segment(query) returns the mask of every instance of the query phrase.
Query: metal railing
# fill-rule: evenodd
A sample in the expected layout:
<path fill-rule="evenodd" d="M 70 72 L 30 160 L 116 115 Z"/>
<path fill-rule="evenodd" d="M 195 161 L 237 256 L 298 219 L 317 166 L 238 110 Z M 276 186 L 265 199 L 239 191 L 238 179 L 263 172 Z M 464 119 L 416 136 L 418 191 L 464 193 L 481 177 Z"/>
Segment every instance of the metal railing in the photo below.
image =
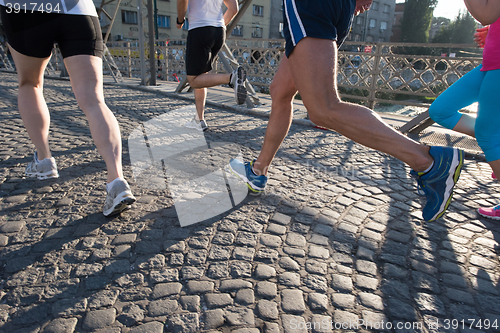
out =
<path fill-rule="evenodd" d="M 482 52 L 475 45 L 453 44 L 423 44 L 346 42 L 338 52 L 338 71 L 337 82 L 342 98 L 365 102 L 371 108 L 376 103 L 386 103 L 425 107 L 443 91 L 465 74 L 477 66 L 482 62 Z M 234 57 L 247 71 L 248 79 L 258 92 L 267 93 L 273 77 L 284 54 L 284 40 L 238 39 L 228 39 L 226 42 Z M 185 74 L 185 40 L 172 40 L 167 43 L 159 41 L 156 48 L 157 74 L 160 80 L 179 81 Z M 124 77 L 141 77 L 138 42 L 114 42 L 106 44 L 116 63 Z M 59 52 L 55 49 L 48 72 L 64 69 Z M 217 61 L 213 72 L 224 72 L 224 67 Z M 146 57 L 149 57 L 149 48 L 145 45 Z M 149 61 L 146 61 L 146 71 L 149 72 Z M 105 68 L 105 74 L 110 71 Z"/>
<path fill-rule="evenodd" d="M 387 103 L 420 106 L 426 106 L 430 103 L 424 98 L 434 98 L 469 71 L 480 64 L 482 60 L 482 53 L 475 45 L 463 44 L 427 44 L 346 42 L 339 51 L 337 83 L 342 97 L 364 101 L 371 107 L 376 103 Z M 266 93 L 277 69 L 284 50 L 284 40 L 228 39 L 226 42 L 233 55 L 247 71 L 249 80 L 257 91 Z M 184 60 L 185 46 L 183 40 L 169 42 L 167 46 L 157 46 L 157 55 L 158 75 L 160 79 L 173 81 L 185 75 L 185 65 Z M 129 42 L 107 44 L 124 76 L 139 77 L 139 47 Z M 213 71 L 224 72 L 223 66 L 218 62 Z"/>

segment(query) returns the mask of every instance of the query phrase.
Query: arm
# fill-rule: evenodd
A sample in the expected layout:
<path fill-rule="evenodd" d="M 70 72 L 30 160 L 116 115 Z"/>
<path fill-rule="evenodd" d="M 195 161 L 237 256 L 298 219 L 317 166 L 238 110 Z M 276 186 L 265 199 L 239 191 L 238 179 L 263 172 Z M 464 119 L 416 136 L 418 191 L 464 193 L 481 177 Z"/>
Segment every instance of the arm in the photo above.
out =
<path fill-rule="evenodd" d="M 480 48 L 484 48 L 487 34 L 489 29 L 489 26 L 484 27 L 479 29 L 476 29 L 476 33 L 474 33 L 474 41 Z"/>
<path fill-rule="evenodd" d="M 488 25 L 494 23 L 500 16 L 500 1 L 496 0 L 463 0 L 468 10 L 475 19 L 479 21 L 483 25 Z"/>
<path fill-rule="evenodd" d="M 188 0 L 177 0 L 177 22 L 182 22 L 182 24 L 177 24 L 177 28 L 180 29 L 182 28 L 187 10 L 188 4 Z"/>
<path fill-rule="evenodd" d="M 362 13 L 363 13 L 369 9 L 373 1 L 374 0 L 356 0 L 356 5 L 354 13 L 354 15 L 358 15 Z"/>
<path fill-rule="evenodd" d="M 238 4 L 237 0 L 224 0 L 224 3 L 227 8 L 226 12 L 224 14 L 224 21 L 226 26 L 228 25 L 237 13 L 238 11 Z"/>

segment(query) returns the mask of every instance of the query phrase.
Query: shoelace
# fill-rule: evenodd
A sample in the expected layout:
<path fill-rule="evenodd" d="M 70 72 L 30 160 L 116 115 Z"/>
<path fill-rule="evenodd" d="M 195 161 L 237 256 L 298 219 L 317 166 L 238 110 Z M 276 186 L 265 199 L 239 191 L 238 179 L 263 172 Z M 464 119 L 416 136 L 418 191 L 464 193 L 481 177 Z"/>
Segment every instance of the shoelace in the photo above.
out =
<path fill-rule="evenodd" d="M 425 186 L 420 178 L 421 177 L 417 175 L 415 176 L 412 175 L 415 179 L 417 182 L 417 191 L 418 195 L 422 195 L 420 196 L 426 195 L 426 193 Z"/>

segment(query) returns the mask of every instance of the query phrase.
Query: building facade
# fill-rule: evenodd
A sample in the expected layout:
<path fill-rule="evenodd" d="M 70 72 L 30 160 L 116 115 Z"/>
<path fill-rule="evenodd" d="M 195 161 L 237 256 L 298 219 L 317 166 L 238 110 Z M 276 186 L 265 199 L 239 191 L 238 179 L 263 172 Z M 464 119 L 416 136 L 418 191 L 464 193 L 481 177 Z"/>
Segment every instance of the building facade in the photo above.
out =
<path fill-rule="evenodd" d="M 281 38 L 282 17 L 281 0 L 253 0 L 248 8 L 240 19 L 234 30 L 230 33 L 229 38 Z M 138 0 L 126 0 L 121 2 L 114 22 L 111 28 L 110 36 L 107 41 L 137 41 L 139 38 L 139 23 Z M 186 24 L 182 29 L 177 29 L 176 25 L 177 11 L 177 0 L 153 0 L 156 5 L 156 18 L 155 35 L 160 40 L 177 40 L 186 38 L 189 22 L 189 17 Z M 108 31 L 111 20 L 105 15 L 101 13 L 100 18 L 101 26 L 104 34 Z M 102 8 L 112 17 L 116 9 L 117 1 L 112 1 L 105 4 Z M 142 12 L 145 39 L 148 35 L 148 31 L 147 8 L 143 5 Z M 100 9 L 100 3 L 96 3 L 96 7 Z"/>
<path fill-rule="evenodd" d="M 392 27 L 394 22 L 395 10 L 396 5 L 395 0 L 375 0 L 372 4 L 369 10 L 364 13 L 354 17 L 351 32 L 348 40 L 354 41 L 375 42 L 389 42 L 392 34 Z"/>

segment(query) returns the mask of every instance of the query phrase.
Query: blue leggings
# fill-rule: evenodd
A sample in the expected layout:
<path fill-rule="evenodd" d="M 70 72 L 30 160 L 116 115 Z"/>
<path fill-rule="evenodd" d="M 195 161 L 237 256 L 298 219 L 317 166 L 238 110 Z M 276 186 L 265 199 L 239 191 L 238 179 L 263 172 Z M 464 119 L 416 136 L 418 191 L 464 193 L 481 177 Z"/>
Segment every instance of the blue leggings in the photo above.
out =
<path fill-rule="evenodd" d="M 500 159 L 500 70 L 484 71 L 480 71 L 482 64 L 465 75 L 446 90 L 433 102 L 429 109 L 429 115 L 436 122 L 446 128 L 453 129 L 457 124 L 462 116 L 459 110 L 477 101 L 479 105 L 474 129 L 476 140 L 483 151 L 488 162 L 494 161 Z"/>

